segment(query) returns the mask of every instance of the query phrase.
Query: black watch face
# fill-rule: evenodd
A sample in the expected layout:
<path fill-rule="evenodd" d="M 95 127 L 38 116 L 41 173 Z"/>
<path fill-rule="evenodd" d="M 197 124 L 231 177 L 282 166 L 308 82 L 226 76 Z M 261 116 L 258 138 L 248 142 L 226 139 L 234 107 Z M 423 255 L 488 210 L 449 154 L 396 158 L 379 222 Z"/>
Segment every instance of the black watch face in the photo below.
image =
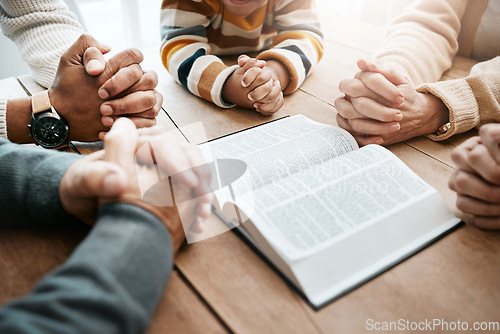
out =
<path fill-rule="evenodd" d="M 67 138 L 68 130 L 67 125 L 59 119 L 52 117 L 41 117 L 33 124 L 32 131 L 32 135 L 36 142 L 40 145 L 47 148 L 54 148 L 60 146 L 65 142 Z"/>

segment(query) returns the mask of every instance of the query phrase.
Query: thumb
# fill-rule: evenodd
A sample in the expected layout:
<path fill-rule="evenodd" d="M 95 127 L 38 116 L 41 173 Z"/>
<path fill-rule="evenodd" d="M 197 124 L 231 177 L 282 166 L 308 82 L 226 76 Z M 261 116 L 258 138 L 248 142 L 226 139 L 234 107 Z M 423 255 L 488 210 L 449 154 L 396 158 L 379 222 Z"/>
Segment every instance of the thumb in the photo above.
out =
<path fill-rule="evenodd" d="M 105 159 L 107 161 L 115 163 L 123 168 L 128 173 L 134 173 L 135 169 L 135 155 L 139 138 L 136 127 L 130 119 L 125 117 L 119 117 L 114 123 L 111 129 L 106 135 L 104 139 Z"/>
<path fill-rule="evenodd" d="M 86 50 L 83 56 L 83 64 L 87 73 L 92 76 L 98 76 L 105 70 L 106 62 L 101 52 L 98 48 L 94 47 L 90 47 L 86 49 Z"/>
<path fill-rule="evenodd" d="M 389 81 L 396 86 L 397 86 L 409 83 L 408 79 L 393 66 L 387 63 L 380 63 L 376 60 L 360 59 L 357 63 L 358 67 L 363 71 L 368 71 L 382 74 Z"/>
<path fill-rule="evenodd" d="M 121 195 L 127 187 L 128 181 L 125 171 L 116 164 L 103 161 L 95 161 L 86 165 L 84 170 L 76 181 L 75 189 L 80 189 L 82 196 L 91 198 L 96 197 L 115 197 Z"/>
<path fill-rule="evenodd" d="M 82 60 L 87 49 L 91 47 L 95 47 L 102 54 L 106 54 L 111 50 L 110 47 L 97 41 L 90 35 L 86 34 L 82 34 L 73 44 L 63 55 L 60 59 L 79 64 L 83 61 Z"/>

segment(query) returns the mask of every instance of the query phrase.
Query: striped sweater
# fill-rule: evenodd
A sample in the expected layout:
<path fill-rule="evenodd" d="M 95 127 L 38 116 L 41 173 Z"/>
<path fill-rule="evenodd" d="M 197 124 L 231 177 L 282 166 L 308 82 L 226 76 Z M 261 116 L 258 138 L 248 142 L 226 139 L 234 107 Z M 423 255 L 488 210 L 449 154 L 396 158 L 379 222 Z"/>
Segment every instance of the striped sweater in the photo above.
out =
<path fill-rule="evenodd" d="M 226 108 L 234 106 L 222 99 L 222 89 L 228 77 L 233 73 L 237 66 L 226 66 L 217 55 L 237 55 L 249 52 L 260 52 L 256 58 L 264 60 L 278 60 L 289 70 L 290 82 L 284 93 L 289 94 L 295 91 L 303 82 L 323 54 L 322 35 L 313 0 L 269 0 L 261 7 L 246 17 L 238 16 L 228 11 L 220 0 L 163 0 L 161 14 L 162 62 L 173 78 L 193 94 Z"/>

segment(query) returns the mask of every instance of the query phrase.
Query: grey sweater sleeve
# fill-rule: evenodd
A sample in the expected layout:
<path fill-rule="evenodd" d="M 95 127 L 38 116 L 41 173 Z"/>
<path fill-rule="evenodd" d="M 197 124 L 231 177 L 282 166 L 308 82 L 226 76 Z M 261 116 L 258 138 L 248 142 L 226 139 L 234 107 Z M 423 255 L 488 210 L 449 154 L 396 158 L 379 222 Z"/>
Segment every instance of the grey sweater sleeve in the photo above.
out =
<path fill-rule="evenodd" d="M 157 217 L 134 205 L 122 203 L 104 205 L 99 211 L 97 222 L 90 233 L 63 265 L 43 279 L 31 294 L 24 298 L 11 303 L 0 310 L 0 333 L 140 333 L 145 330 L 153 314 L 171 270 L 173 258 L 171 241 L 168 231 Z M 0 207 L 3 226 L 6 218 L 13 221 L 63 222 L 67 224 L 71 217 L 64 213 L 59 198 L 59 182 L 67 167 L 80 156 L 39 149 L 27 149 L 0 139 Z"/>
<path fill-rule="evenodd" d="M 172 245 L 167 229 L 155 216 L 136 206 L 129 204 L 118 203 L 103 206 L 99 212 L 98 222 L 87 237 L 77 248 L 66 263 L 42 280 L 32 293 L 23 299 L 12 302 L 0 310 L 0 333 L 52 333 L 101 333 L 112 334 L 143 333 L 147 327 L 161 296 L 172 267 Z"/>
<path fill-rule="evenodd" d="M 46 150 L 38 148 L 29 148 L 14 144 L 0 138 L 0 197 L 1 227 L 10 224 L 21 225 L 35 222 L 47 224 L 53 224 L 75 219 L 64 212 L 59 196 L 59 187 L 60 181 L 67 168 L 82 156 L 74 154 Z"/>

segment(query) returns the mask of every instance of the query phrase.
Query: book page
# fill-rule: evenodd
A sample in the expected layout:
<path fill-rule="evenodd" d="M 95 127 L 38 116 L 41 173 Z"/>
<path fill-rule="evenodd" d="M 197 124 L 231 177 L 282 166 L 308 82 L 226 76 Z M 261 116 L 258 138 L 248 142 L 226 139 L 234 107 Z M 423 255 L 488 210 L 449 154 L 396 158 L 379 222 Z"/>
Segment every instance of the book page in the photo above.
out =
<path fill-rule="evenodd" d="M 371 145 L 328 161 L 257 189 L 238 198 L 238 206 L 244 211 L 252 211 L 257 218 L 249 217 L 263 235 L 280 253 L 291 261 L 305 257 L 326 247 L 385 217 L 394 213 L 422 198 L 437 192 L 428 185 L 389 151 L 382 147 Z"/>
<path fill-rule="evenodd" d="M 201 145 L 200 148 L 209 162 L 218 159 L 239 159 L 245 162 L 248 168 L 245 177 L 231 185 L 236 196 L 246 193 L 288 177 L 358 148 L 357 144 L 353 137 L 343 129 L 315 122 L 301 115 L 296 115 L 275 121 Z"/>

